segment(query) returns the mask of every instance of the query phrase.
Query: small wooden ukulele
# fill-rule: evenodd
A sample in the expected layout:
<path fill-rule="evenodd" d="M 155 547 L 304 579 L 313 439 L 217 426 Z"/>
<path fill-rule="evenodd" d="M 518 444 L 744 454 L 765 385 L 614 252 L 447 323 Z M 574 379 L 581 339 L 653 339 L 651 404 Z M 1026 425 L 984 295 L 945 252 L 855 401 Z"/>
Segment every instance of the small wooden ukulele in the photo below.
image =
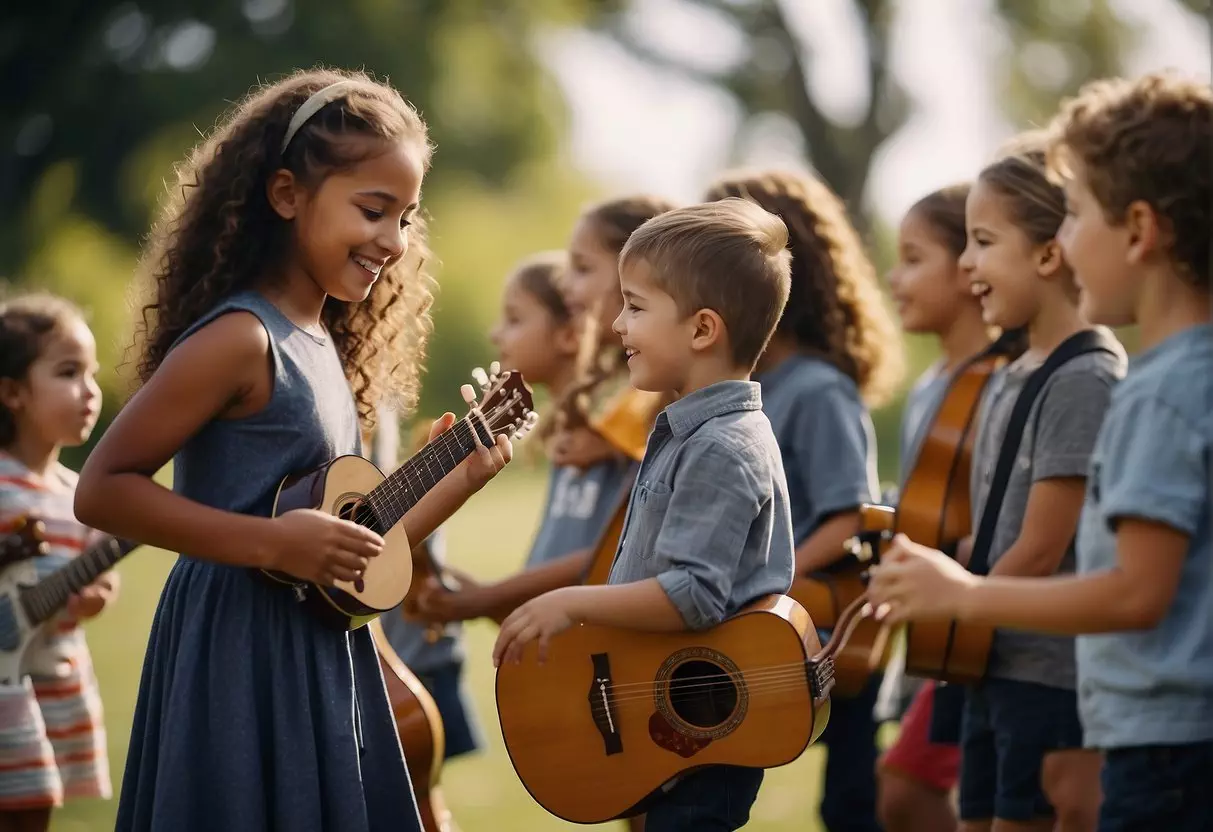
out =
<path fill-rule="evenodd" d="M 822 650 L 810 615 L 789 596 L 773 595 L 757 600 L 720 625 L 702 632 L 654 633 L 578 624 L 551 640 L 544 664 L 537 661 L 537 645 L 528 643 L 520 663 L 506 663 L 497 668 L 496 695 L 503 738 L 516 772 L 534 799 L 551 814 L 575 823 L 599 823 L 644 812 L 646 798 L 675 775 L 704 765 L 727 764 L 766 768 L 790 763 L 821 735 L 828 718 L 834 664 L 829 648 Z"/>
<path fill-rule="evenodd" d="M 413 569 L 412 548 L 400 520 L 419 500 L 475 450 L 477 437 L 481 445 L 491 448 L 499 434 L 521 439 L 536 423 L 531 391 L 519 372 L 511 371 L 501 374 L 495 361 L 490 374 L 474 373 L 485 395 L 477 407 L 471 385 L 465 385 L 462 391 L 472 410 L 387 477 L 371 462 L 360 455 L 342 455 L 313 470 L 284 479 L 274 500 L 273 517 L 300 508 L 318 509 L 371 528 L 384 537 L 384 549 L 368 563 L 365 573 L 353 582 L 338 581 L 331 587 L 301 580 L 283 572 L 260 570 L 270 579 L 293 588 L 299 600 L 327 622 L 339 628 L 356 629 L 403 602 L 411 584 Z"/>

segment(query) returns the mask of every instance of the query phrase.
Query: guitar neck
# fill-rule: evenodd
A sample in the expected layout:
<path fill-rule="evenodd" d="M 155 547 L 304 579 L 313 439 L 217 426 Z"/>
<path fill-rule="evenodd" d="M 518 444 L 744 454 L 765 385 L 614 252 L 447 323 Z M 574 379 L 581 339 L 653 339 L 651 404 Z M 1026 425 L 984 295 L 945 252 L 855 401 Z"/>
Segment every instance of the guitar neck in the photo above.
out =
<path fill-rule="evenodd" d="M 36 626 L 48 620 L 66 606 L 70 596 L 86 587 L 139 545 L 133 542 L 109 537 L 88 548 L 84 552 L 37 584 L 20 590 L 20 601 L 28 619 Z"/>
<path fill-rule="evenodd" d="M 485 447 L 492 447 L 494 439 L 486 424 L 474 413 L 456 422 L 450 429 L 434 439 L 366 495 L 368 502 L 380 522 L 382 532 L 391 529 L 427 493 L 474 451 L 476 435 Z"/>

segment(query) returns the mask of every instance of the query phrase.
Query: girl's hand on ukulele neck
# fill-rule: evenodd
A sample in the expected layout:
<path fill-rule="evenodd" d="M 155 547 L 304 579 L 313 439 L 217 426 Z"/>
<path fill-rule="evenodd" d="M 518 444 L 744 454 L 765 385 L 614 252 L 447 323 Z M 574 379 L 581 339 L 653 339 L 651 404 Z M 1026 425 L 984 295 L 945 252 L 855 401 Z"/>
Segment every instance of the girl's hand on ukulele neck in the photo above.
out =
<path fill-rule="evenodd" d="M 94 617 L 102 612 L 117 597 L 120 581 L 118 574 L 114 572 L 107 572 L 98 577 L 94 582 L 69 598 L 67 609 L 68 614 L 79 621 Z"/>
<path fill-rule="evenodd" d="M 903 534 L 898 534 L 882 557 L 880 564 L 870 567 L 867 594 L 873 605 L 881 608 L 880 620 L 891 623 L 913 620 L 946 620 L 958 617 L 966 594 L 980 579 L 951 558 L 936 550 L 913 542 Z"/>
<path fill-rule="evenodd" d="M 273 531 L 269 555 L 269 569 L 284 572 L 297 578 L 326 586 L 332 585 L 336 581 L 354 581 L 363 574 L 370 558 L 378 556 L 384 544 L 382 537 L 373 531 L 355 523 L 312 509 L 299 509 L 287 512 L 271 520 Z"/>
<path fill-rule="evenodd" d="M 473 431 L 476 446 L 474 452 L 455 470 L 463 472 L 469 494 L 477 492 L 502 470 L 512 458 L 512 444 L 505 434 L 498 435 L 493 446 L 487 449 L 480 441 L 479 434 Z M 455 421 L 455 414 L 447 412 L 432 424 L 429 441 L 432 441 L 451 427 Z"/>
<path fill-rule="evenodd" d="M 563 430 L 553 436 L 549 445 L 549 455 L 553 464 L 560 466 L 573 466 L 583 470 L 618 457 L 619 453 L 610 443 L 599 434 L 586 426 L 579 426 L 575 428 Z"/>

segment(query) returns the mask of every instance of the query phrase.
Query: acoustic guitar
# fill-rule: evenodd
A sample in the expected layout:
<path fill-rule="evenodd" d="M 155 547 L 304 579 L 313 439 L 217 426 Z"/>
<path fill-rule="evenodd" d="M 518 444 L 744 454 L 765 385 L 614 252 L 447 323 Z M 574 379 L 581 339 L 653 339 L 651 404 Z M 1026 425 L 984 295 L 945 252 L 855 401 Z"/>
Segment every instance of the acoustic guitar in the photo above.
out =
<path fill-rule="evenodd" d="M 376 648 L 398 735 L 404 751 L 419 812 L 425 832 L 459 832 L 440 785 L 440 774 L 445 755 L 445 737 L 441 717 L 433 698 L 418 678 L 405 665 L 388 642 L 380 621 L 376 619 L 369 626 Z"/>
<path fill-rule="evenodd" d="M 479 370 L 474 376 L 485 393 L 478 407 L 470 384 L 461 391 L 472 410 L 387 477 L 370 461 L 360 455 L 343 455 L 313 470 L 283 479 L 275 499 L 272 517 L 299 508 L 317 509 L 363 525 L 382 535 L 385 544 L 379 555 L 371 559 L 363 575 L 352 581 L 338 581 L 331 587 L 301 580 L 283 572 L 261 570 L 269 579 L 293 588 L 298 600 L 331 625 L 350 630 L 366 625 L 378 615 L 401 604 L 411 584 L 413 569 L 412 548 L 400 520 L 416 503 L 475 450 L 476 440 L 490 449 L 499 434 L 521 439 L 536 423 L 531 391 L 518 371 L 500 373 L 495 361 L 488 376 Z"/>
<path fill-rule="evenodd" d="M 576 823 L 599 823 L 643 813 L 647 797 L 676 775 L 704 765 L 725 764 L 767 768 L 791 763 L 819 736 L 827 724 L 834 663 L 829 648 L 822 650 L 809 613 L 788 596 L 772 595 L 758 600 L 715 628 L 700 632 L 654 633 L 578 624 L 551 640 L 544 663 L 538 663 L 536 643 L 527 644 L 520 663 L 505 663 L 496 670 L 496 696 L 502 735 L 514 769 L 535 801 L 554 816 Z"/>
<path fill-rule="evenodd" d="M 958 369 L 920 446 L 915 464 L 901 489 L 895 513 L 882 507 L 877 522 L 887 526 L 886 540 L 901 532 L 917 543 L 955 554 L 957 543 L 971 533 L 970 476 L 979 409 L 984 391 L 994 373 L 1006 363 L 1010 346 L 1002 339 Z M 946 622 L 913 622 L 906 624 L 906 674 L 947 682 L 966 684 L 979 681 L 985 674 L 994 632 L 991 627 Z"/>
<path fill-rule="evenodd" d="M 18 524 L 15 531 L 0 541 L 0 549 L 9 565 L 0 572 L 0 685 L 18 685 L 26 674 L 26 655 L 30 645 L 47 622 L 66 607 L 71 596 L 92 583 L 137 547 L 138 543 L 107 536 L 94 543 L 64 565 L 40 580 L 33 559 L 46 551 L 42 522 L 28 518 Z"/>
<path fill-rule="evenodd" d="M 845 543 L 846 556 L 826 570 L 795 578 L 789 594 L 808 611 L 816 625 L 824 629 L 837 629 L 844 611 L 866 597 L 865 571 L 885 543 L 891 540 L 892 508 L 864 504 L 860 509 L 860 531 Z M 835 655 L 835 696 L 852 697 L 858 695 L 866 685 L 873 669 L 871 658 L 874 649 L 881 640 L 882 627 L 874 618 L 866 617 L 856 622 L 855 628 Z"/>

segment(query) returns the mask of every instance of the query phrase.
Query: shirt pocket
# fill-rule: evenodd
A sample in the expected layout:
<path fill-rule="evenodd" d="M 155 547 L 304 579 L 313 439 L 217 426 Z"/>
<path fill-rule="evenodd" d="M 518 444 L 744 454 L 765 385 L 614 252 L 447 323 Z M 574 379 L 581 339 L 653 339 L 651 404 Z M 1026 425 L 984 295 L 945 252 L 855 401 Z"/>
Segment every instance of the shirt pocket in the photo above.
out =
<path fill-rule="evenodd" d="M 638 485 L 635 497 L 634 511 L 636 515 L 635 531 L 630 537 L 633 551 L 643 559 L 651 559 L 654 553 L 657 539 L 673 493 L 667 484 L 659 482 L 646 482 Z"/>

